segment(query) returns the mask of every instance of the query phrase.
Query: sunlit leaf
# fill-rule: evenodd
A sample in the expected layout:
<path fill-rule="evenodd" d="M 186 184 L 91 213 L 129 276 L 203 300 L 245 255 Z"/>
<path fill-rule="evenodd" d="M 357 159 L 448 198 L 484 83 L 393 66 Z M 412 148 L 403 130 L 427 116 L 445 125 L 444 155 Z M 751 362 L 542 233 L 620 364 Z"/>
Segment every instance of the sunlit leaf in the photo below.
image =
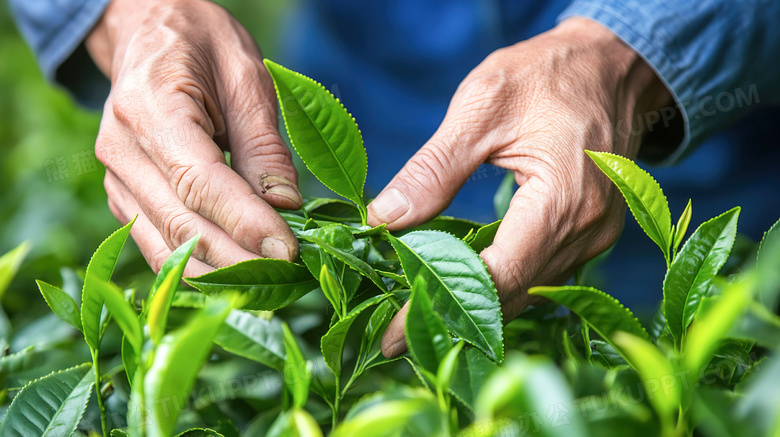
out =
<path fill-rule="evenodd" d="M 79 309 L 74 300 L 69 295 L 59 288 L 39 280 L 36 282 L 40 291 L 51 310 L 61 319 L 78 330 L 81 330 L 81 319 Z"/>
<path fill-rule="evenodd" d="M 286 323 L 282 324 L 286 354 L 286 359 L 283 371 L 284 382 L 293 396 L 293 406 L 296 408 L 303 408 L 308 398 L 310 381 L 312 377 L 309 365 L 299 347 L 295 338 Z"/>

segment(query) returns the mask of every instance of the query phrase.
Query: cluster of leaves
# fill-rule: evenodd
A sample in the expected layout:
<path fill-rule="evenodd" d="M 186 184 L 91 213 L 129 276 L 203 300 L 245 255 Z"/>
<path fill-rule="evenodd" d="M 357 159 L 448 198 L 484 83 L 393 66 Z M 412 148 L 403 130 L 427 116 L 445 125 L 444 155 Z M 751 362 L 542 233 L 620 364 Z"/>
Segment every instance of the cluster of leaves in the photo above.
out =
<path fill-rule="evenodd" d="M 690 203 L 675 226 L 659 184 L 629 160 L 609 154 L 588 152 L 591 158 L 620 189 L 638 223 L 661 249 L 668 268 L 661 307 L 647 329 L 613 297 L 582 284 L 559 287 L 538 287 L 528 291 L 555 302 L 530 309 L 504 327 L 496 289 L 477 252 L 491 243 L 500 222 L 484 225 L 445 216 L 394 236 L 382 226 L 367 226 L 363 190 L 368 165 L 359 129 L 345 108 L 318 83 L 267 60 L 291 143 L 313 175 L 344 199 L 310 199 L 301 210 L 281 212 L 300 241 L 300 259 L 295 262 L 270 259 L 250 260 L 185 281 L 198 292 L 179 288 L 184 266 L 197 242 L 197 236 L 172 252 L 146 295 L 112 284 L 111 276 L 132 224 L 120 228 L 100 245 L 85 271 L 80 295 L 41 281 L 38 288 L 54 313 L 82 334 L 92 360 L 3 391 L 16 393 L 0 425 L 1 435 L 69 435 L 97 430 L 81 419 L 93 399 L 104 435 L 163 436 L 320 435 L 349 436 L 486 436 L 535 433 L 546 435 L 692 435 L 695 429 L 714 436 L 777 433 L 779 406 L 770 387 L 780 379 L 780 365 L 760 359 L 776 347 L 780 320 L 775 314 L 779 287 L 780 231 L 767 232 L 756 267 L 728 279 L 716 276 L 728 257 L 736 235 L 738 207 L 702 224 L 682 246 L 692 216 Z M 379 338 L 404 303 L 408 303 L 405 328 L 409 354 L 390 360 L 381 355 Z M 17 379 L 38 351 L 32 347 L 0 358 L 0 374 Z M 27 249 L 21 247 L 0 259 L 0 290 L 4 289 Z M 257 368 L 269 369 L 271 382 L 263 394 L 255 391 Z M 220 399 L 200 394 L 230 381 L 232 391 Z M 107 351 L 102 337 L 114 331 L 122 349 Z M 510 178 L 497 196 L 500 210 L 512 191 Z M 321 318 L 326 301 L 330 318 Z M 557 303 L 572 311 L 559 312 Z"/>

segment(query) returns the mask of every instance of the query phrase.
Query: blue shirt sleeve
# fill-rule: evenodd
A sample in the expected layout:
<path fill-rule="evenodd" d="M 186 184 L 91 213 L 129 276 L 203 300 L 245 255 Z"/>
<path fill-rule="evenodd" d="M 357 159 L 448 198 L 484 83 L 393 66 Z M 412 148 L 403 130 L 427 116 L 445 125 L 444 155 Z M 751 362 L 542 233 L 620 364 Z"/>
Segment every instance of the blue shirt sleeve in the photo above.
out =
<path fill-rule="evenodd" d="M 102 15 L 110 0 L 10 0 L 11 9 L 20 31 L 34 52 L 40 67 L 46 79 L 51 82 L 57 82 L 66 87 L 80 103 L 90 106 L 99 105 L 101 98 L 105 99 L 105 80 L 85 52 L 83 41 Z M 70 58 L 78 63 L 63 74 L 60 69 Z M 86 79 L 98 81 L 104 86 L 84 87 Z M 75 70 L 80 71 L 81 78 L 76 78 L 68 72 Z M 92 92 L 97 88 L 99 92 Z"/>
<path fill-rule="evenodd" d="M 760 104 L 778 104 L 780 100 L 780 0 L 676 0 L 576 0 L 558 17 L 559 22 L 574 15 L 589 18 L 607 27 L 634 49 L 652 66 L 671 91 L 682 114 L 684 125 L 684 139 L 674 150 L 656 151 L 655 155 L 661 164 L 675 163 L 685 156 L 706 137 L 753 110 Z M 645 142 L 642 148 L 662 147 Z M 661 117 L 675 117 L 667 113 Z"/>

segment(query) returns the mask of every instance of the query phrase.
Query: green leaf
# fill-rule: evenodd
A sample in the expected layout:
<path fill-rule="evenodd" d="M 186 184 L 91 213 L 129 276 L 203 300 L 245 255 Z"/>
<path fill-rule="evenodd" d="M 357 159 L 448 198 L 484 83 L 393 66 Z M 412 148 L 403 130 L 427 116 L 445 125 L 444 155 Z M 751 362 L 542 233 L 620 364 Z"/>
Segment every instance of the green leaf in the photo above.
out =
<path fill-rule="evenodd" d="M 205 307 L 208 298 L 203 294 L 199 292 L 180 291 L 175 293 L 173 297 L 172 307 L 179 308 L 185 308 L 200 309 Z"/>
<path fill-rule="evenodd" d="M 502 221 L 498 219 L 498 221 L 485 225 L 477 229 L 472 239 L 468 243 L 477 254 L 492 244 L 499 227 Z"/>
<path fill-rule="evenodd" d="M 663 286 L 664 296 L 664 316 L 677 345 L 679 344 L 695 314 L 702 297 L 706 294 L 712 280 L 728 258 L 737 233 L 737 224 L 740 208 L 738 207 L 702 224 L 685 244 L 668 270 Z"/>
<path fill-rule="evenodd" d="M 29 252 L 31 246 L 29 242 L 23 242 L 18 246 L 0 257 L 0 298 L 1 300 L 7 288 L 16 274 L 23 260 Z"/>
<path fill-rule="evenodd" d="M 615 184 L 623 195 L 636 221 L 649 237 L 661 248 L 668 265 L 671 260 L 670 254 L 671 242 L 671 215 L 666 197 L 655 179 L 629 159 L 614 154 L 585 150 L 587 154 L 595 163 Z"/>
<path fill-rule="evenodd" d="M 183 432 L 177 435 L 177 437 L 223 437 L 223 435 L 218 432 L 211 429 L 205 428 L 207 429 L 201 428 L 194 428 Z"/>
<path fill-rule="evenodd" d="M 91 364 L 82 365 L 51 374 L 31 382 L 22 389 L 14 399 L 7 411 L 0 426 L 0 435 L 7 436 L 35 436 L 50 437 L 69 436 L 74 432 L 86 409 L 95 380 L 90 371 Z"/>
<path fill-rule="evenodd" d="M 454 376 L 451 381 L 450 388 L 450 393 L 472 412 L 475 407 L 475 403 L 479 392 L 485 384 L 490 376 L 498 367 L 493 361 L 488 358 L 480 351 L 476 348 L 467 348 L 460 357 Z"/>
<path fill-rule="evenodd" d="M 592 360 L 596 360 L 602 364 L 607 368 L 612 368 L 623 365 L 627 365 L 627 363 L 617 350 L 608 343 L 600 340 L 591 340 L 589 346 L 591 349 L 591 356 Z"/>
<path fill-rule="evenodd" d="M 697 318 L 690 331 L 685 339 L 683 359 L 684 367 L 696 375 L 703 366 L 708 363 L 717 348 L 718 343 L 727 336 L 735 322 L 750 303 L 752 298 L 752 290 L 755 285 L 754 277 L 748 276 L 740 281 L 729 284 L 714 304 L 703 314 Z"/>
<path fill-rule="evenodd" d="M 437 389 L 443 392 L 448 392 L 450 389 L 450 385 L 458 363 L 458 357 L 460 352 L 463 348 L 464 342 L 460 341 L 455 346 L 448 350 L 442 359 L 436 373 L 436 381 Z"/>
<path fill-rule="evenodd" d="M 565 306 L 582 318 L 605 340 L 620 352 L 620 348 L 614 343 L 613 337 L 616 332 L 623 331 L 649 341 L 650 337 L 631 311 L 623 306 L 619 301 L 599 290 L 590 287 L 576 286 L 563 286 L 559 287 L 536 287 L 529 289 L 528 294 L 545 297 Z"/>
<path fill-rule="evenodd" d="M 341 296 L 343 295 L 340 285 L 334 277 L 328 270 L 327 266 L 324 263 L 321 268 L 319 277 L 320 279 L 320 286 L 325 296 L 332 305 L 336 313 L 339 318 L 343 316 L 342 311 L 342 300 Z"/>
<path fill-rule="evenodd" d="M 286 354 L 286 359 L 283 371 L 284 382 L 293 396 L 293 406 L 296 408 L 303 408 L 306 403 L 309 392 L 309 385 L 311 381 L 311 370 L 299 347 L 295 338 L 286 323 L 282 324 Z"/>
<path fill-rule="evenodd" d="M 292 145 L 312 174 L 334 192 L 354 202 L 361 211 L 361 216 L 365 216 L 365 206 L 363 200 L 363 188 L 367 173 L 367 157 L 363 144 L 362 136 L 354 119 L 337 99 L 320 84 L 309 78 L 266 59 L 264 62 L 273 80 L 288 135 Z"/>
<path fill-rule="evenodd" d="M 112 429 L 110 435 L 112 437 L 129 437 L 128 433 L 120 429 Z"/>
<path fill-rule="evenodd" d="M 91 258 L 86 270 L 82 292 L 81 317 L 81 324 L 85 340 L 92 350 L 98 350 L 101 336 L 101 316 L 103 305 L 103 297 L 95 283 L 104 283 L 110 281 L 119 256 L 126 241 L 135 219 L 129 223 L 120 228 L 102 242 Z"/>
<path fill-rule="evenodd" d="M 246 309 L 270 311 L 285 307 L 318 287 L 318 281 L 311 275 L 306 267 L 301 265 L 282 260 L 266 258 L 259 258 L 246 261 L 230 266 L 219 269 L 196 278 L 186 278 L 186 282 L 203 293 L 210 296 L 230 295 L 234 292 L 240 292 Z"/>
<path fill-rule="evenodd" d="M 38 287 L 46 302 L 53 312 L 61 319 L 78 330 L 81 330 L 81 321 L 79 309 L 72 297 L 59 288 L 39 280 L 36 280 Z"/>
<path fill-rule="evenodd" d="M 135 382 L 135 376 L 138 366 L 138 358 L 135 350 L 135 346 L 132 344 L 130 339 L 124 334 L 122 337 L 121 349 L 120 351 L 122 362 L 129 385 L 132 387 Z"/>
<path fill-rule="evenodd" d="M 284 368 L 285 359 L 284 336 L 281 320 L 275 317 L 270 319 L 263 318 L 244 311 L 232 310 L 219 329 L 215 338 L 214 342 L 230 353 L 255 361 L 280 371 Z"/>
<path fill-rule="evenodd" d="M 345 250 L 340 249 L 332 245 L 321 237 L 313 233 L 309 234 L 300 233 L 300 238 L 315 244 L 320 248 L 340 261 L 369 279 L 382 291 L 386 292 L 387 288 L 375 270 L 366 262 Z"/>
<path fill-rule="evenodd" d="M 362 302 L 350 311 L 346 316 L 331 327 L 328 331 L 321 339 L 321 350 L 325 363 L 337 377 L 341 375 L 342 365 L 342 357 L 345 339 L 349 329 L 359 315 L 366 309 L 381 302 L 389 296 L 383 294 L 369 298 Z"/>
<path fill-rule="evenodd" d="M 647 398 L 656 411 L 667 431 L 673 429 L 674 415 L 680 405 L 681 396 L 680 383 L 676 378 L 675 368 L 672 364 L 660 351 L 655 345 L 645 339 L 623 332 L 617 332 L 614 336 L 614 340 L 621 350 L 627 355 L 637 371 L 645 387 L 645 393 L 654 393 Z M 663 390 L 658 390 L 657 384 L 663 385 Z"/>
<path fill-rule="evenodd" d="M 757 257 L 761 257 L 761 252 L 765 245 L 767 241 L 771 240 L 780 234 L 780 220 L 776 221 L 764 234 L 758 248 Z"/>
<path fill-rule="evenodd" d="M 677 224 L 674 228 L 673 237 L 673 250 L 676 251 L 679 247 L 683 240 L 688 228 L 692 215 L 692 204 L 690 198 L 689 201 L 683 212 L 679 218 Z"/>
<path fill-rule="evenodd" d="M 366 436 L 377 437 L 405 436 L 424 437 L 442 437 L 446 435 L 446 417 L 443 416 L 435 399 L 427 390 L 420 388 L 403 388 L 394 390 L 382 391 L 364 398 L 354 405 L 345 419 L 333 433 L 333 437 L 362 437 Z"/>
<path fill-rule="evenodd" d="M 515 352 L 507 358 L 506 362 L 494 372 L 483 387 L 478 396 L 475 411 L 478 423 L 488 423 L 493 420 L 507 418 L 521 421 L 530 419 L 527 413 L 536 412 L 547 417 L 549 425 L 541 428 L 542 436 L 576 437 L 586 435 L 578 407 L 575 403 L 568 383 L 557 367 L 545 357 L 529 357 Z"/>
<path fill-rule="evenodd" d="M 431 301 L 426 291 L 427 287 L 425 280 L 421 274 L 415 278 L 405 324 L 405 336 L 410 353 L 423 368 L 431 372 L 436 372 L 440 363 L 452 347 L 452 343 L 449 334 L 440 317 L 433 309 Z"/>
<path fill-rule="evenodd" d="M 104 301 L 106 306 L 133 348 L 133 352 L 137 355 L 140 354 L 143 346 L 143 337 L 142 328 L 135 310 L 131 306 L 125 299 L 123 293 L 119 288 L 112 284 L 98 279 L 93 279 L 92 286 L 97 293 L 101 296 Z"/>
<path fill-rule="evenodd" d="M 428 293 L 434 309 L 441 317 L 449 331 L 483 350 L 490 358 L 500 362 L 503 358 L 503 322 L 497 292 L 484 264 L 477 254 L 464 242 L 447 233 L 432 231 L 416 231 L 408 234 L 399 239 L 389 236 L 390 241 L 400 260 L 407 278 L 413 282 L 418 275 L 422 275 L 428 286 Z"/>
<path fill-rule="evenodd" d="M 396 235 L 400 237 L 412 232 L 428 230 L 447 232 L 454 235 L 459 239 L 465 238 L 468 234 L 473 232 L 482 227 L 484 225 L 474 221 L 446 216 L 439 216 L 431 220 L 422 224 L 407 230 L 397 232 Z"/>
<path fill-rule="evenodd" d="M 513 171 L 508 171 L 504 177 L 499 187 L 494 195 L 493 202 L 495 214 L 498 219 L 502 219 L 507 212 L 512 199 L 516 190 L 516 185 L 515 176 Z"/>
<path fill-rule="evenodd" d="M 380 341 L 382 335 L 396 313 L 390 301 L 386 300 L 379 304 L 372 314 L 365 328 L 365 331 L 361 338 L 361 342 L 358 357 L 358 366 L 371 366 L 376 363 L 374 359 L 381 356 Z"/>
<path fill-rule="evenodd" d="M 144 377 L 145 399 L 145 407 L 147 414 L 147 430 L 149 436 L 160 437 L 172 435 L 179 414 L 186 403 L 181 401 L 189 396 L 197 374 L 211 350 L 212 343 L 217 331 L 230 311 L 230 306 L 224 301 L 212 301 L 185 325 L 164 336 L 156 349 L 154 361 Z M 140 427 L 138 416 L 130 416 L 130 427 Z M 133 402 L 140 402 L 137 391 L 133 392 Z"/>
<path fill-rule="evenodd" d="M 302 209 L 308 217 L 319 220 L 324 220 L 341 223 L 348 222 L 361 222 L 361 217 L 359 209 L 353 204 L 340 199 L 328 198 L 314 198 L 316 199 L 307 200 L 303 205 Z"/>
<path fill-rule="evenodd" d="M 149 327 L 149 335 L 154 344 L 158 344 L 165 332 L 169 310 L 172 303 L 174 294 L 179 283 L 188 260 L 199 239 L 198 234 L 173 251 L 161 268 L 150 293 L 149 300 L 147 323 Z"/>
<path fill-rule="evenodd" d="M 754 341 L 758 344 L 769 349 L 776 349 L 780 342 L 780 317 L 771 312 L 764 306 L 754 302 L 750 304 L 747 312 L 741 317 L 736 322 L 728 335 L 730 337 L 746 339 Z"/>
<path fill-rule="evenodd" d="M 265 437 L 322 437 L 322 431 L 312 416 L 305 410 L 301 408 L 295 408 L 289 411 L 282 412 L 273 423 Z"/>

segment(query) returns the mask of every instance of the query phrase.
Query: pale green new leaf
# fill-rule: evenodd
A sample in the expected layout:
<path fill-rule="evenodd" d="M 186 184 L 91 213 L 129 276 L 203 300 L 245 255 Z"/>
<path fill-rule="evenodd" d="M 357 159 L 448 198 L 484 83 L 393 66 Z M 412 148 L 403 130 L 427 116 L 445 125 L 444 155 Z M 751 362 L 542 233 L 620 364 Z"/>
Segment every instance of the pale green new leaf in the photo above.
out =
<path fill-rule="evenodd" d="M 288 135 L 294 148 L 310 171 L 326 186 L 338 194 L 354 202 L 364 216 L 363 188 L 367 173 L 367 158 L 360 131 L 354 119 L 337 99 L 320 84 L 309 78 L 273 62 L 265 58 L 264 62 L 273 80 Z"/>
<path fill-rule="evenodd" d="M 450 336 L 439 315 L 433 311 L 432 304 L 426 290 L 427 286 L 423 275 L 418 275 L 414 282 L 405 323 L 405 334 L 407 345 L 411 354 L 422 367 L 430 372 L 436 372 L 440 363 L 452 346 Z"/>
<path fill-rule="evenodd" d="M 229 305 L 224 301 L 212 301 L 184 326 L 164 336 L 156 349 L 154 361 L 144 377 L 144 384 L 146 392 L 145 403 L 147 414 L 147 432 L 149 437 L 167 437 L 172 435 L 178 417 L 184 404 L 183 400 L 189 396 L 197 374 L 211 350 L 212 343 L 217 331 L 230 311 Z M 132 415 L 130 427 L 139 427 L 138 417 Z M 138 393 L 134 391 L 132 400 L 139 403 Z"/>
<path fill-rule="evenodd" d="M 613 181 L 623 195 L 635 219 L 645 232 L 661 249 L 668 264 L 670 260 L 671 236 L 671 215 L 667 200 L 660 186 L 651 176 L 632 161 L 622 156 L 601 152 L 586 151 L 586 152 L 600 169 Z"/>
<path fill-rule="evenodd" d="M 627 355 L 637 371 L 645 387 L 646 393 L 655 393 L 651 396 L 647 396 L 649 401 L 656 411 L 662 422 L 668 426 L 673 423 L 674 416 L 680 404 L 681 395 L 680 382 L 676 380 L 675 369 L 672 364 L 660 351 L 655 345 L 645 339 L 623 332 L 617 332 L 614 336 L 614 340 L 621 350 Z M 649 384 L 662 384 L 664 389 L 659 391 Z"/>
<path fill-rule="evenodd" d="M 474 251 L 478 253 L 480 252 L 492 244 L 499 227 L 503 220 L 498 220 L 498 221 L 485 225 L 476 230 L 476 232 L 468 243 L 474 250 Z"/>
<path fill-rule="evenodd" d="M 752 291 L 755 284 L 754 277 L 748 276 L 740 281 L 728 284 L 718 299 L 701 316 L 697 316 L 696 321 L 685 339 L 684 346 L 683 362 L 686 368 L 695 374 L 711 359 L 720 341 L 726 338 L 738 318 L 750 303 L 752 299 Z"/>
<path fill-rule="evenodd" d="M 528 294 L 545 297 L 565 306 L 582 318 L 605 340 L 622 353 L 614 342 L 613 337 L 616 332 L 621 331 L 627 332 L 646 340 L 650 340 L 649 335 L 630 310 L 624 307 L 619 301 L 599 290 L 590 287 L 576 286 L 562 286 L 558 287 L 536 287 L 529 289 Z"/>
<path fill-rule="evenodd" d="M 501 184 L 494 195 L 493 200 L 494 211 L 498 219 L 502 219 L 505 215 L 509 208 L 509 206 L 516 190 L 516 183 L 514 171 L 508 171 L 502 180 Z"/>
<path fill-rule="evenodd" d="M 315 244 L 321 249 L 369 279 L 382 291 L 386 292 L 387 288 L 375 270 L 366 262 L 345 250 L 336 247 L 316 234 L 308 234 L 300 233 L 300 238 Z"/>
<path fill-rule="evenodd" d="M 132 347 L 133 351 L 136 356 L 141 353 L 143 342 L 143 334 L 141 324 L 135 311 L 125 299 L 122 291 L 112 283 L 101 281 L 95 278 L 92 282 L 92 286 L 100 295 L 104 301 L 106 306 Z"/>
<path fill-rule="evenodd" d="M 683 240 L 688 228 L 692 215 L 692 203 L 690 199 L 683 212 L 679 218 L 677 224 L 674 228 L 673 237 L 673 250 L 676 251 L 679 247 Z"/>
<path fill-rule="evenodd" d="M 231 266 L 225 267 L 195 278 L 186 278 L 186 282 L 202 292 L 212 297 L 223 295 L 229 296 L 238 291 L 245 309 L 270 311 L 285 307 L 318 287 L 318 282 L 309 272 L 305 266 L 278 259 L 260 258 L 241 262 Z"/>
<path fill-rule="evenodd" d="M 79 309 L 72 297 L 59 288 L 42 281 L 36 280 L 38 287 L 46 302 L 53 312 L 61 319 L 78 330 L 81 330 L 81 321 Z"/>
<path fill-rule="evenodd" d="M 342 316 L 342 294 L 341 287 L 334 276 L 328 271 L 327 265 L 323 263 L 321 268 L 319 277 L 320 279 L 320 287 L 322 290 L 324 295 L 334 308 L 336 314 L 340 319 Z"/>
<path fill-rule="evenodd" d="M 7 411 L 0 426 L 0 436 L 32 436 L 51 437 L 70 436 L 75 430 L 83 415 L 89 401 L 92 388 L 95 382 L 94 377 L 90 371 L 91 364 L 82 365 L 51 374 L 31 382 L 22 389 L 14 399 Z"/>
<path fill-rule="evenodd" d="M 448 350 L 440 362 L 440 364 L 436 372 L 436 381 L 437 389 L 443 392 L 449 391 L 452 378 L 454 374 L 459 361 L 458 357 L 465 343 L 460 340 L 455 346 Z"/>
<path fill-rule="evenodd" d="M 354 308 L 343 318 L 333 325 L 321 339 L 321 350 L 325 363 L 337 377 L 341 375 L 343 349 L 347 334 L 349 329 L 359 315 L 366 309 L 381 302 L 389 296 L 383 294 L 369 298 L 362 302 Z"/>
<path fill-rule="evenodd" d="M 308 398 L 310 381 L 312 377 L 311 370 L 295 338 L 286 323 L 282 324 L 286 354 L 286 361 L 282 372 L 285 384 L 292 395 L 293 399 L 293 407 L 298 408 L 303 408 Z"/>
<path fill-rule="evenodd" d="M 283 370 L 285 359 L 284 334 L 281 321 L 276 317 L 269 319 L 257 316 L 248 312 L 237 310 L 232 310 L 218 331 L 214 341 L 218 345 L 229 352 L 268 366 L 277 370 Z"/>
<path fill-rule="evenodd" d="M 101 336 L 101 316 L 103 305 L 103 297 L 95 283 L 104 283 L 110 280 L 118 259 L 135 219 L 129 223 L 120 228 L 102 242 L 93 255 L 87 267 L 82 292 L 81 317 L 81 324 L 85 340 L 92 350 L 98 350 Z"/>
<path fill-rule="evenodd" d="M 29 242 L 23 242 L 18 246 L 0 257 L 0 298 L 1 300 L 8 286 L 20 267 L 23 260 L 29 252 L 31 246 Z"/>
<path fill-rule="evenodd" d="M 160 269 L 149 297 L 147 324 L 149 325 L 149 334 L 152 341 L 157 345 L 165 332 L 169 310 L 172 303 L 174 294 L 179 283 L 188 260 L 199 239 L 198 234 L 173 251 Z"/>
<path fill-rule="evenodd" d="M 455 335 L 483 350 L 490 358 L 499 362 L 503 360 L 503 326 L 499 300 L 494 284 L 481 258 L 464 242 L 447 233 L 435 231 L 417 231 L 405 235 L 399 239 L 390 236 L 389 239 L 398 256 L 407 278 L 412 282 L 418 275 L 422 275 L 427 284 L 428 294 L 433 305 L 433 310 L 439 314 L 448 330 Z"/>
<path fill-rule="evenodd" d="M 295 408 L 291 410 L 283 412 L 279 415 L 269 429 L 265 437 L 322 437 L 322 432 L 319 426 L 312 416 L 305 410 L 301 408 Z"/>
<path fill-rule="evenodd" d="M 684 245 L 668 270 L 663 286 L 664 298 L 663 304 L 665 318 L 676 343 L 680 342 L 698 307 L 702 297 L 706 294 L 712 280 L 728 258 L 737 233 L 737 224 L 740 208 L 737 207 L 702 224 Z"/>
<path fill-rule="evenodd" d="M 343 422 L 337 428 L 332 435 L 336 437 L 395 437 L 399 436 L 422 437 L 442 437 L 449 434 L 446 430 L 446 418 L 441 412 L 435 398 L 427 390 L 420 388 L 403 388 L 399 389 L 382 391 L 364 398 L 354 405 Z"/>

